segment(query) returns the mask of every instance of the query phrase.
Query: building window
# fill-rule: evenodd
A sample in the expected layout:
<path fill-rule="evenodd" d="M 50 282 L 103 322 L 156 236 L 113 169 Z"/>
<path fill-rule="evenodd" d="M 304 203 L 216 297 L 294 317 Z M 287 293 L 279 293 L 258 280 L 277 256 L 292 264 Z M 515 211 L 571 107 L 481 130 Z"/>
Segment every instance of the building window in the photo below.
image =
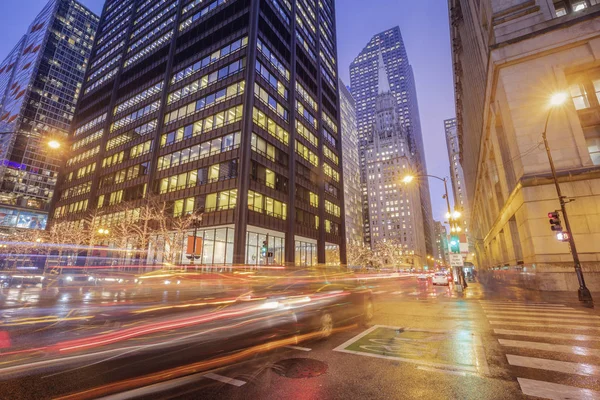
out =
<path fill-rule="evenodd" d="M 205 203 L 205 211 L 208 212 L 218 211 L 231 209 L 235 208 L 237 201 L 237 189 L 229 190 L 217 193 L 213 193 L 206 196 Z"/>
<path fill-rule="evenodd" d="M 578 12 L 586 9 L 591 6 L 590 0 L 562 0 L 558 1 L 554 1 L 555 12 L 557 17 L 560 17 L 574 12 Z"/>
<path fill-rule="evenodd" d="M 576 109 L 577 110 L 588 108 L 591 106 L 588 100 L 588 95 L 587 95 L 585 86 L 581 83 L 575 83 L 570 86 L 570 91 L 573 102 Z"/>
<path fill-rule="evenodd" d="M 295 240 L 295 262 L 296 266 L 312 266 L 317 265 L 318 261 L 317 254 L 317 246 L 316 242 L 308 242 L 309 238 L 305 241 L 301 240 Z"/>
<path fill-rule="evenodd" d="M 277 232 L 263 233 L 254 232 L 250 230 L 247 231 L 246 252 L 246 263 L 250 265 L 282 265 L 285 261 L 285 234 Z M 258 230 L 261 228 L 254 228 Z"/>

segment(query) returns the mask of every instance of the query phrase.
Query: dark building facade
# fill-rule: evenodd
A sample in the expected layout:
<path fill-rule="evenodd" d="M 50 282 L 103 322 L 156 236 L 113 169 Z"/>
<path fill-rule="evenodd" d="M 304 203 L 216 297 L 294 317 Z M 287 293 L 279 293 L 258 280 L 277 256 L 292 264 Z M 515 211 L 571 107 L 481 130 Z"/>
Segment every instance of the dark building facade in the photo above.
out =
<path fill-rule="evenodd" d="M 67 137 L 92 46 L 99 18 L 75 0 L 50 0 L 30 25 L 27 32 L 0 65 L 0 147 L 0 229 L 25 228 L 41 229 L 45 228 L 60 165 L 61 153 L 47 148 L 50 139 L 63 139 Z"/>
<path fill-rule="evenodd" d="M 107 228 L 120 218 L 136 218 L 142 205 L 151 196 L 169 204 L 169 215 L 175 218 L 193 210 L 203 211 L 202 225 L 197 234 L 203 240 L 201 264 L 264 263 L 307 265 L 345 261 L 343 191 L 334 8 L 334 0 L 213 0 L 108 0 L 105 5 L 71 134 L 77 147 L 66 163 L 53 217 L 80 222 L 89 213 L 99 214 L 98 222 Z M 160 250 L 151 249 L 151 259 L 160 261 Z"/>
<path fill-rule="evenodd" d="M 374 35 L 364 48 L 353 61 L 350 66 L 351 91 L 356 103 L 356 108 L 359 142 L 359 154 L 361 166 L 361 177 L 363 196 L 363 213 L 365 232 L 364 238 L 367 243 L 372 243 L 372 233 L 370 229 L 370 219 L 368 203 L 366 153 L 375 120 L 375 112 L 376 100 L 379 92 L 378 79 L 378 65 L 380 54 L 383 58 L 391 92 L 396 99 L 398 115 L 408 134 L 410 150 L 417 158 L 415 174 L 425 175 L 427 172 L 414 75 L 407 54 L 399 27 L 395 27 Z M 427 179 L 420 179 L 420 195 L 426 244 L 428 254 L 433 254 L 433 223 L 429 187 Z"/>

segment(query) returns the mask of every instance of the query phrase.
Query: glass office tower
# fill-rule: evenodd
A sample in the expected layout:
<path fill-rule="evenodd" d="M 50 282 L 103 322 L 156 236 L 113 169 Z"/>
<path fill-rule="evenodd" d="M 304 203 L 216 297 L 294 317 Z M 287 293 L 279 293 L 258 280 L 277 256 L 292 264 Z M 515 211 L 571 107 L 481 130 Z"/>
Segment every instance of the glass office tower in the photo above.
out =
<path fill-rule="evenodd" d="M 174 219 L 194 210 L 203 211 L 202 226 L 196 231 L 202 242 L 202 264 L 285 264 L 309 265 L 344 262 L 345 255 L 343 195 L 334 8 L 334 0 L 108 0 L 105 5 L 71 136 L 76 147 L 67 161 L 53 217 L 79 222 L 90 213 L 98 215 L 99 224 L 107 228 L 121 218 L 138 219 L 139 208 L 151 198 L 168 203 L 169 217 Z M 152 261 L 161 262 L 161 248 L 149 250 Z M 183 253 L 175 262 L 189 262 Z"/>
<path fill-rule="evenodd" d="M 51 201 L 55 187 L 62 152 L 47 148 L 50 139 L 66 139 L 80 91 L 99 18 L 75 0 L 50 0 L 29 27 L 27 32 L 0 65 L 0 229 L 23 228 L 45 229 Z M 68 145 L 64 141 L 63 148 Z"/>

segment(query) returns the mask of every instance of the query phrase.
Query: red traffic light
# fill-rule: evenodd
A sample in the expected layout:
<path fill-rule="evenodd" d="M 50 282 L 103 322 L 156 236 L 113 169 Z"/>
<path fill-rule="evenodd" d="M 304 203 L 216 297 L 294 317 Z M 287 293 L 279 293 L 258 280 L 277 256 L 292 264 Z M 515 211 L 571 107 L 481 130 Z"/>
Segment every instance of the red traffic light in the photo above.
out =
<path fill-rule="evenodd" d="M 551 230 L 554 231 L 560 232 L 563 230 L 559 216 L 559 213 L 556 211 L 552 212 L 548 212 L 548 218 L 550 218 L 549 222 L 551 225 Z"/>

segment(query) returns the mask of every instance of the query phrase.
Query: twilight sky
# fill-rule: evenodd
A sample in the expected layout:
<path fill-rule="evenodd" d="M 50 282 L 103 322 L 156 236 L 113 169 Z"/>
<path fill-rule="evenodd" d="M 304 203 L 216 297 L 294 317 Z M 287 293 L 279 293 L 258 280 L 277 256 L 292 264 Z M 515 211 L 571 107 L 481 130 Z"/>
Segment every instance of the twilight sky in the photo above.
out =
<path fill-rule="evenodd" d="M 443 120 L 454 116 L 454 105 L 447 6 L 447 0 L 420 0 L 416 1 L 400 0 L 336 0 L 337 9 L 339 72 L 345 83 L 349 83 L 349 64 L 374 34 L 399 24 L 416 79 L 417 92 L 429 174 L 445 177 L 449 175 L 449 165 L 443 129 Z M 4 0 L 2 6 L 2 14 L 0 18 L 0 60 L 6 56 L 34 18 L 48 0 L 28 0 L 10 1 Z M 445 213 L 445 203 L 442 198 L 443 184 L 436 180 L 430 180 L 434 219 L 442 220 Z M 100 14 L 104 0 L 79 0 L 95 12 Z"/>

